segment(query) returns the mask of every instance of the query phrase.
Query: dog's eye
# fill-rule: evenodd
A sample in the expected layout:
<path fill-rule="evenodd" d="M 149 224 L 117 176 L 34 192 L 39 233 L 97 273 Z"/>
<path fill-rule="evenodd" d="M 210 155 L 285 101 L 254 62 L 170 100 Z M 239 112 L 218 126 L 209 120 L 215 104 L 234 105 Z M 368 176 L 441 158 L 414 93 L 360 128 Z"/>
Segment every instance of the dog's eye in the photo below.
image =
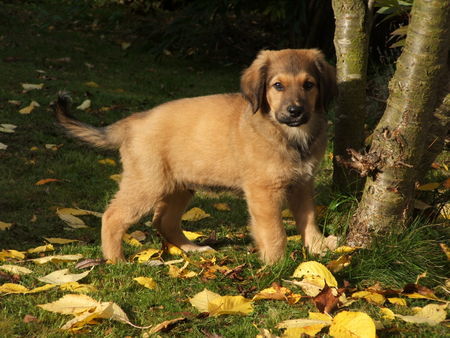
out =
<path fill-rule="evenodd" d="M 311 81 L 306 81 L 303 85 L 303 86 L 305 90 L 309 90 L 313 88 L 314 87 L 314 83 L 310 82 Z"/>
<path fill-rule="evenodd" d="M 277 82 L 273 84 L 273 87 L 278 91 L 283 91 L 284 89 L 284 87 L 282 83 L 278 82 Z"/>

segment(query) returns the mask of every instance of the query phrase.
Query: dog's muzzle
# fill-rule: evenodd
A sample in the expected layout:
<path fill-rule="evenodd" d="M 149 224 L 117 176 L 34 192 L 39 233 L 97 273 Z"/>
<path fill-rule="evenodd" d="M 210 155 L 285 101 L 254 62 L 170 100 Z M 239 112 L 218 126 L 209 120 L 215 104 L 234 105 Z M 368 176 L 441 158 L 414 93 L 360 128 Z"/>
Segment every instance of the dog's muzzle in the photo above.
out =
<path fill-rule="evenodd" d="M 304 124 L 308 122 L 309 118 L 309 116 L 305 111 L 303 106 L 293 105 L 291 105 L 287 107 L 287 114 L 284 114 L 278 117 L 277 118 L 277 119 L 280 123 L 288 125 L 290 127 L 296 127 Z"/>

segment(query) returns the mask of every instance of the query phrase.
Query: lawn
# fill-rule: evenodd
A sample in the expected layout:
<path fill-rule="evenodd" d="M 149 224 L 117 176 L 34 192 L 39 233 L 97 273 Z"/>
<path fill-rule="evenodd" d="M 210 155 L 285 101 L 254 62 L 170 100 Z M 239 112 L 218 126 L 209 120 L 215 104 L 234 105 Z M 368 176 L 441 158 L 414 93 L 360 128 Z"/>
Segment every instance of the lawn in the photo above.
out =
<path fill-rule="evenodd" d="M 16 283 L 30 289 L 45 285 L 37 279 L 61 268 L 77 274 L 89 270 L 76 268 L 74 261 L 37 264 L 29 259 L 55 255 L 84 255 L 81 260 L 100 258 L 100 218 L 94 215 L 79 216 L 87 226 L 76 229 L 61 219 L 56 212 L 62 208 L 78 208 L 101 213 L 117 189 L 116 175 L 121 171 L 117 153 L 97 150 L 67 138 L 55 123 L 50 106 L 60 89 L 72 94 L 74 116 L 97 126 L 106 125 L 130 114 L 176 98 L 237 91 L 242 65 L 221 64 L 166 55 L 156 58 L 148 53 L 147 41 L 134 35 L 135 17 L 114 8 L 91 8 L 84 1 L 48 1 L 0 2 L 0 124 L 14 125 L 13 132 L 0 132 L 0 145 L 7 145 L 0 152 L 0 223 L 6 230 L 0 230 L 0 250 L 23 251 L 49 243 L 43 238 L 61 238 L 78 240 L 69 244 L 54 244 L 54 251 L 25 253 L 25 258 L 10 258 L 7 251 L 0 251 L 0 265 L 18 265 L 34 271 L 23 275 L 0 270 L 0 283 Z M 185 270 L 193 271 L 190 278 L 169 276 L 170 265 L 154 265 L 136 262 L 132 255 L 146 249 L 162 249 L 163 243 L 147 217 L 130 229 L 141 240 L 124 244 L 129 263 L 116 265 L 98 264 L 79 282 L 95 287 L 86 294 L 97 301 L 117 303 L 127 315 L 130 321 L 139 326 L 154 326 L 167 320 L 181 317 L 186 318 L 158 335 L 192 337 L 255 337 L 263 328 L 279 336 L 284 330 L 276 327 L 281 321 L 308 317 L 308 312 L 319 312 L 317 302 L 299 287 L 290 283 L 293 273 L 302 262 L 313 260 L 327 265 L 342 254 L 330 253 L 323 257 L 309 257 L 295 236 L 290 240 L 284 260 L 274 266 L 264 267 L 259 260 L 246 227 L 248 218 L 245 202 L 241 196 L 228 192 L 198 192 L 189 208 L 198 207 L 210 215 L 202 219 L 183 221 L 183 229 L 203 234 L 195 241 L 214 247 L 215 253 L 182 255 L 165 250 L 158 261 L 184 260 L 172 265 L 180 268 L 189 262 Z M 370 290 L 387 298 L 390 290 L 406 301 L 407 306 L 382 301 L 384 306 L 401 315 L 413 315 L 412 307 L 446 303 L 436 299 L 448 299 L 448 262 L 439 245 L 449 237 L 442 220 L 433 225 L 419 219 L 405 232 L 392 234 L 369 250 L 359 250 L 344 257 L 353 256 L 350 265 L 334 274 L 340 287 L 354 302 L 335 310 L 333 316 L 341 311 L 364 312 L 377 322 L 378 336 L 406 336 L 443 337 L 449 334 L 447 323 L 434 325 L 407 323 L 400 319 L 386 319 L 380 311 L 380 303 L 350 296 L 356 291 Z M 73 334 L 59 329 L 72 317 L 47 311 L 36 305 L 52 302 L 73 292 L 55 287 L 38 293 L 0 293 L 0 337 L 59 337 Z M 295 302 L 283 295 L 277 300 L 253 300 L 253 312 L 245 315 L 229 314 L 218 316 L 203 314 L 188 301 L 205 288 L 221 295 L 252 297 L 274 283 L 284 286 L 303 297 Z M 334 194 L 330 187 L 331 162 L 328 150 L 317 184 L 317 200 L 321 210 L 319 222 L 325 233 L 338 235 L 344 233 L 355 206 L 355 197 Z M 85 335 L 116 337 L 149 335 L 148 329 L 140 329 L 121 322 L 100 319 L 77 332 Z M 157 289 L 148 289 L 136 282 L 134 277 L 153 277 Z M 288 235 L 296 235 L 292 219 L 286 214 L 284 218 Z M 84 110 L 76 108 L 90 99 L 90 106 Z M 439 190 L 424 193 L 439 197 Z M 413 291 L 402 290 L 408 282 Z M 426 272 L 418 283 L 415 278 Z M 39 85 L 34 89 L 23 84 Z M 416 298 L 408 297 L 412 293 L 419 294 Z"/>

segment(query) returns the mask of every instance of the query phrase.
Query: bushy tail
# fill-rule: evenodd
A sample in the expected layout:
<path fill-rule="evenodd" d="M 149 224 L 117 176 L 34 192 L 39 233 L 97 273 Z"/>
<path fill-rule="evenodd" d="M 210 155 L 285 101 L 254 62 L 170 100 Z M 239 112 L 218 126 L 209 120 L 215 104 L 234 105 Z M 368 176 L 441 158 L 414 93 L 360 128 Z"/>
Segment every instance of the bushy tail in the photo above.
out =
<path fill-rule="evenodd" d="M 59 124 L 65 128 L 68 134 L 72 136 L 97 147 L 109 149 L 118 149 L 123 141 L 123 137 L 120 128 L 117 128 L 120 121 L 107 127 L 97 128 L 84 123 L 77 120 L 70 115 L 69 110 L 71 99 L 69 95 L 64 92 L 60 92 L 56 101 L 53 105 L 54 112 Z"/>

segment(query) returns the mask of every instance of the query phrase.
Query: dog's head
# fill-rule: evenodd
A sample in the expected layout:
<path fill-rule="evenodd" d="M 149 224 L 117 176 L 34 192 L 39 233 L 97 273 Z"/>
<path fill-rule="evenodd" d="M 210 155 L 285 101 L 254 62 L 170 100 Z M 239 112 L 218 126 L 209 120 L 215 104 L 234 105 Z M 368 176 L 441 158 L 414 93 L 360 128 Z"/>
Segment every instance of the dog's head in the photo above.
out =
<path fill-rule="evenodd" d="M 323 112 L 326 106 L 336 93 L 336 81 L 335 68 L 328 64 L 319 50 L 313 49 L 286 49 L 278 51 L 265 50 L 260 52 L 252 64 L 244 72 L 241 79 L 241 89 L 245 98 L 250 102 L 253 112 L 269 113 L 275 120 L 284 125 L 291 127 L 297 127 L 307 123 L 315 114 Z"/>

